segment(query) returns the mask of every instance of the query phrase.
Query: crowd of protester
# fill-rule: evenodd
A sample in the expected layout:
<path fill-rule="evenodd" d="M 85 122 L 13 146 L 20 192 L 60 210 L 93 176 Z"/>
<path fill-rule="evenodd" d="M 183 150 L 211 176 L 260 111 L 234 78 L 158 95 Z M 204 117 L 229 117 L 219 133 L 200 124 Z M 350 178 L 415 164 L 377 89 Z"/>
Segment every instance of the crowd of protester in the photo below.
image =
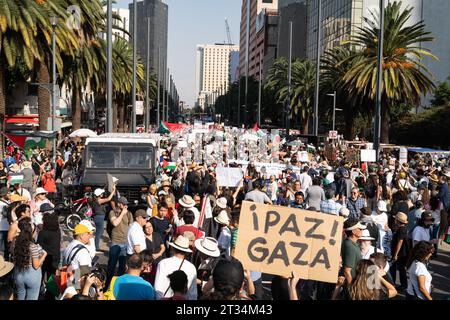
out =
<path fill-rule="evenodd" d="M 109 195 L 104 189 L 94 189 L 92 203 L 93 219 L 81 221 L 70 234 L 61 227 L 54 207 L 56 200 L 72 195 L 79 184 L 82 144 L 66 139 L 60 144 L 56 164 L 51 164 L 49 152 L 38 150 L 29 158 L 10 145 L 0 166 L 1 253 L 0 257 L 1 299 L 146 300 L 162 299 L 177 300 L 259 300 L 267 298 L 264 292 L 261 272 L 246 269 L 234 256 L 238 237 L 240 209 L 243 201 L 284 206 L 344 217 L 344 224 L 339 277 L 336 284 L 303 279 L 300 273 L 287 278 L 274 275 L 271 286 L 271 299 L 313 300 L 318 299 L 367 300 L 392 299 L 402 292 L 408 300 L 432 300 L 432 278 L 429 261 L 438 257 L 441 239 L 447 240 L 450 204 L 448 158 L 436 159 L 418 154 L 403 164 L 389 162 L 389 153 L 382 154 L 379 162 L 361 166 L 342 157 L 336 161 L 327 161 L 322 151 L 315 151 L 313 162 L 299 163 L 290 147 L 281 148 L 280 156 L 291 160 L 279 176 L 262 174 L 251 162 L 247 167 L 243 178 L 236 188 L 218 187 L 215 164 L 178 161 L 175 169 L 162 170 L 157 181 L 148 187 L 145 209 L 131 210 L 132 204 L 114 188 Z M 172 161 L 171 144 L 164 139 L 160 163 Z M 99 257 L 104 254 L 109 258 L 106 265 L 99 265 Z M 211 209 L 211 216 L 201 216 L 206 207 Z M 377 286 L 367 286 L 375 275 Z M 329 181 L 329 172 L 334 172 L 333 181 Z M 63 240 L 65 235 L 71 237 L 69 242 Z M 294 171 L 293 167 L 300 167 L 300 172 Z"/>

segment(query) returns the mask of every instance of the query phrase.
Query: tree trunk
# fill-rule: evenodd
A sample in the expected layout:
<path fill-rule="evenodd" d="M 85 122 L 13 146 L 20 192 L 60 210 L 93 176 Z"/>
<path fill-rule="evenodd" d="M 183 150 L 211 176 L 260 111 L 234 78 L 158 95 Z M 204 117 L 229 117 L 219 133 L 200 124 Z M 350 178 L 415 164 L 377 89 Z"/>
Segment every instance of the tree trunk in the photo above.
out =
<path fill-rule="evenodd" d="M 386 99 L 382 99 L 381 112 L 381 143 L 389 143 L 389 128 L 390 122 L 389 107 L 388 103 Z"/>
<path fill-rule="evenodd" d="M 72 130 L 76 130 L 80 129 L 81 125 L 81 100 L 80 91 L 76 84 L 75 83 L 75 77 L 73 77 L 72 98 L 71 104 L 72 106 Z"/>
<path fill-rule="evenodd" d="M 345 139 L 349 140 L 353 140 L 355 136 L 354 119 L 355 114 L 347 112 L 344 113 L 345 121 L 345 128 L 344 135 Z"/>
<path fill-rule="evenodd" d="M 5 66 L 6 62 L 4 58 L 1 58 L 0 59 L 0 130 L 4 132 L 5 131 L 4 124 L 5 124 L 4 119 L 6 112 L 6 89 L 5 76 L 6 70 Z M 4 137 L 5 136 L 1 135 L 0 142 L 0 156 L 3 157 L 4 151 Z M 0 57 L 3 57 L 3 55 L 0 55 Z"/>
<path fill-rule="evenodd" d="M 309 124 L 309 120 L 307 116 L 304 120 L 303 118 L 301 122 L 301 127 L 300 132 L 303 134 L 308 134 Z"/>
<path fill-rule="evenodd" d="M 39 125 L 39 130 L 48 130 L 48 119 L 51 115 L 50 110 L 50 92 L 46 89 L 40 86 L 39 85 L 38 92 L 38 103 Z M 38 62 L 38 83 L 45 84 L 50 84 L 50 75 L 47 66 L 44 62 Z"/>

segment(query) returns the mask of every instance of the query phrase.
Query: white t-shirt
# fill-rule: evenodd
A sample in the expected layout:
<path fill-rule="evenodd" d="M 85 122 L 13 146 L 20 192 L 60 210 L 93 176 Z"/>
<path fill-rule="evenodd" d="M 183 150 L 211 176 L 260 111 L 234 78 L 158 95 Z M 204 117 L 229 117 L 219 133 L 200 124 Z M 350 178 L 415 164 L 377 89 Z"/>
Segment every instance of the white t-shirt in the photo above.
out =
<path fill-rule="evenodd" d="M 7 207 L 10 204 L 7 202 L 4 201 L 6 200 L 1 200 L 0 203 L 0 231 L 8 231 L 10 226 L 6 216 L 4 218 L 2 213 L 4 209 L 6 213 Z"/>
<path fill-rule="evenodd" d="M 417 295 L 420 299 L 424 300 L 426 299 L 420 291 L 419 289 L 418 278 L 420 276 L 425 276 L 425 288 L 429 294 L 431 291 L 431 286 L 432 276 L 428 271 L 424 263 L 416 261 L 414 261 L 411 265 L 409 269 L 409 273 L 408 286 L 407 291 L 409 295 Z"/>
<path fill-rule="evenodd" d="M 127 239 L 128 239 L 127 244 L 127 254 L 131 255 L 135 252 L 134 250 L 134 246 L 139 245 L 141 251 L 145 250 L 146 248 L 145 234 L 143 230 L 143 227 L 138 224 L 140 223 L 134 222 L 133 223 L 128 230 Z"/>
<path fill-rule="evenodd" d="M 312 179 L 310 175 L 305 172 L 301 174 L 299 179 L 301 184 L 301 191 L 305 196 L 307 190 L 312 184 Z"/>
<path fill-rule="evenodd" d="M 378 212 L 373 212 L 372 216 L 372 220 L 378 225 L 379 229 L 384 229 L 385 225 L 387 224 L 388 220 L 387 214 L 384 212 L 383 212 L 380 214 L 376 213 Z"/>
<path fill-rule="evenodd" d="M 173 292 L 170 288 L 170 281 L 167 276 L 177 270 L 180 270 L 180 266 L 182 263 L 181 270 L 186 273 L 188 280 L 188 291 L 186 296 L 188 300 L 197 300 L 197 271 L 194 265 L 190 262 L 179 258 L 174 256 L 174 257 L 164 259 L 159 262 L 157 269 L 154 288 L 156 292 L 157 299 L 159 300 L 164 297 L 168 298 L 173 296 Z"/>
<path fill-rule="evenodd" d="M 430 229 L 422 227 L 423 226 L 416 226 L 413 231 L 412 234 L 412 240 L 415 241 L 430 241 L 431 237 Z"/>
<path fill-rule="evenodd" d="M 229 257 L 231 253 L 230 251 L 231 245 L 231 233 L 229 228 L 227 227 L 223 227 L 221 230 L 221 232 L 218 239 L 218 245 L 221 249 L 225 251 L 227 257 Z"/>
<path fill-rule="evenodd" d="M 441 221 L 441 210 L 439 209 L 435 210 L 430 212 L 432 212 L 432 216 L 434 219 L 434 223 L 435 225 L 439 225 Z"/>
<path fill-rule="evenodd" d="M 64 251 L 64 261 L 67 261 L 66 262 L 73 257 L 71 264 L 71 265 L 74 270 L 79 269 L 80 266 L 87 266 L 91 267 L 92 265 L 92 259 L 88 247 L 79 241 L 77 240 L 73 240 Z M 78 251 L 74 257 L 73 256 L 78 249 L 73 249 L 78 245 L 82 245 L 84 248 Z"/>

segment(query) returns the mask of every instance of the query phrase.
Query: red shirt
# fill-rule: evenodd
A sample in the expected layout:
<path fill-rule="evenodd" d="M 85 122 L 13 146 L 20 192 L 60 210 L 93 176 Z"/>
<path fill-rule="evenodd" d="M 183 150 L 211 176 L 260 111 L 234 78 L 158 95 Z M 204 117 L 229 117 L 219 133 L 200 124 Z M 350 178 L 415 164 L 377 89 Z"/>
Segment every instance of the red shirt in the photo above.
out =
<path fill-rule="evenodd" d="M 175 238 L 187 231 L 189 231 L 193 232 L 196 238 L 196 240 L 202 237 L 204 233 L 197 228 L 192 225 L 184 225 L 176 228 Z"/>
<path fill-rule="evenodd" d="M 52 173 L 46 173 L 42 178 L 42 183 L 43 187 L 47 192 L 52 193 L 56 193 L 56 183 Z"/>

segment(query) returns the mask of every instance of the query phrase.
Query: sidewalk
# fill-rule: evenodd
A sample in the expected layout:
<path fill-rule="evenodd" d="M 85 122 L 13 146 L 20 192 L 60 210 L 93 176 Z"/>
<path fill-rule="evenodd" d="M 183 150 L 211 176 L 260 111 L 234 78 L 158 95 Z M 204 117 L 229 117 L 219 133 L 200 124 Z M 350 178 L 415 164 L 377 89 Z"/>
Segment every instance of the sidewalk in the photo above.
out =
<path fill-rule="evenodd" d="M 433 278 L 432 282 L 434 289 L 432 295 L 433 299 L 438 300 L 443 300 L 450 299 L 450 245 L 443 242 L 439 245 L 438 254 L 438 258 L 431 260 L 429 268 L 431 274 Z"/>

